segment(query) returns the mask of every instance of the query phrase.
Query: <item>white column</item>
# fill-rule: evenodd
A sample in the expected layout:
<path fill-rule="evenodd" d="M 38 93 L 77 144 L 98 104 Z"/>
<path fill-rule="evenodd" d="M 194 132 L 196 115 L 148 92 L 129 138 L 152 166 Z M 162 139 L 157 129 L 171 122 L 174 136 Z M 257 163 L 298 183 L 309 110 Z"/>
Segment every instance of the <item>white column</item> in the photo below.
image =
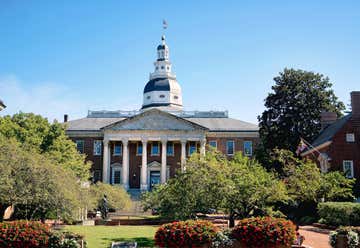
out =
<path fill-rule="evenodd" d="M 161 154 L 162 154 L 161 163 L 161 184 L 166 183 L 167 161 L 167 140 L 163 140 L 161 141 L 162 145 L 162 149 Z"/>
<path fill-rule="evenodd" d="M 103 183 L 109 183 L 109 169 L 110 165 L 109 156 L 109 142 L 108 140 L 104 140 L 103 143 L 103 176 L 102 174 Z"/>
<path fill-rule="evenodd" d="M 184 171 L 185 170 L 186 156 L 186 140 L 181 140 L 181 171 Z"/>
<path fill-rule="evenodd" d="M 123 139 L 122 142 L 123 151 L 122 158 L 122 182 L 123 186 L 125 189 L 126 191 L 129 187 L 129 154 L 128 145 L 128 141 L 127 139 Z"/>
<path fill-rule="evenodd" d="M 143 139 L 142 142 L 142 159 L 141 176 L 141 182 L 140 189 L 143 190 L 148 190 L 147 179 L 147 140 Z"/>
<path fill-rule="evenodd" d="M 206 148 L 205 150 L 206 144 L 206 139 L 204 138 L 205 139 L 201 139 L 200 142 L 200 154 L 201 156 L 205 156 Z"/>

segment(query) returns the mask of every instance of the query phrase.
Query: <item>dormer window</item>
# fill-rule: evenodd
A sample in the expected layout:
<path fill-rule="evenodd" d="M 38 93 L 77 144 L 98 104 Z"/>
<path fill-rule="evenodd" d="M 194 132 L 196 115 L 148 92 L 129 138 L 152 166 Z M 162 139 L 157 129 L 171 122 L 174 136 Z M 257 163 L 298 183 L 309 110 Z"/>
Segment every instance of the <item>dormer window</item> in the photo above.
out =
<path fill-rule="evenodd" d="M 147 99 L 150 99 L 151 97 L 152 96 L 147 96 Z"/>
<path fill-rule="evenodd" d="M 165 95 L 161 95 L 158 97 L 162 98 L 165 98 Z"/>

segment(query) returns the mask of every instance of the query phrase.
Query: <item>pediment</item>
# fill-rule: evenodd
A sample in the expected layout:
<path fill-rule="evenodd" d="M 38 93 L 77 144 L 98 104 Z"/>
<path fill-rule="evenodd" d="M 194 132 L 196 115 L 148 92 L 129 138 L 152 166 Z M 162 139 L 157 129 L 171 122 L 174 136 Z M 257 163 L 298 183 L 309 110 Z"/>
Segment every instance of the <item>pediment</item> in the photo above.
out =
<path fill-rule="evenodd" d="M 150 163 L 149 162 L 148 167 L 161 167 L 161 163 L 157 162 L 158 161 L 154 161 Z"/>
<path fill-rule="evenodd" d="M 129 118 L 120 121 L 112 124 L 103 128 L 103 129 L 108 130 L 183 130 L 188 131 L 203 130 L 207 130 L 207 128 L 182 118 L 160 110 L 156 109 L 151 109 Z"/>

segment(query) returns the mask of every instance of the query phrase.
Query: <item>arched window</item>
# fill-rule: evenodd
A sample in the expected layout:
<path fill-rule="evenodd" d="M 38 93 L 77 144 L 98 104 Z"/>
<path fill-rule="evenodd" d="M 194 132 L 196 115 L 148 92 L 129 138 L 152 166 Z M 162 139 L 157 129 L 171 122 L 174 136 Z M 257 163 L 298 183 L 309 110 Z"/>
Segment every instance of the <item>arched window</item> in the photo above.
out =
<path fill-rule="evenodd" d="M 165 95 L 159 95 L 160 98 L 165 98 Z"/>

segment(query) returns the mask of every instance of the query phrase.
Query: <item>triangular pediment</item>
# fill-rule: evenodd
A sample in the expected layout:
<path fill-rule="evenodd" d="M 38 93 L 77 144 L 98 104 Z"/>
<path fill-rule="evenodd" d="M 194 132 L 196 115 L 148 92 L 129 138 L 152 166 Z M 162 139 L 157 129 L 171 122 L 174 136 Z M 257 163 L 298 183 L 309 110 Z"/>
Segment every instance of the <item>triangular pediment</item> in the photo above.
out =
<path fill-rule="evenodd" d="M 132 117 L 119 121 L 103 128 L 103 129 L 108 130 L 183 130 L 188 131 L 203 130 L 207 130 L 207 128 L 182 118 L 160 110 L 156 109 L 150 109 Z"/>

